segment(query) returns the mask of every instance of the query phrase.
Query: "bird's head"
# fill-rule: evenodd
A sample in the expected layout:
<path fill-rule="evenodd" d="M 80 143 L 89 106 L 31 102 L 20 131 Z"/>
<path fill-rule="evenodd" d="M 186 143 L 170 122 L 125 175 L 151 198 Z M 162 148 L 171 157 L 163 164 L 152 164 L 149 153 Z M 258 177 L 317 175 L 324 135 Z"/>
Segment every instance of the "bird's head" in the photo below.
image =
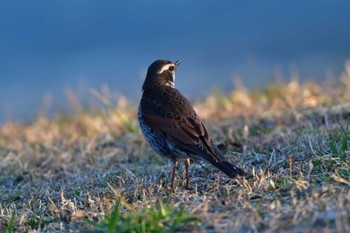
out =
<path fill-rule="evenodd" d="M 143 91 L 149 89 L 157 88 L 166 86 L 175 87 L 175 71 L 177 67 L 180 63 L 181 61 L 172 62 L 167 60 L 155 60 L 149 67 L 147 73 L 146 78 L 142 87 Z"/>

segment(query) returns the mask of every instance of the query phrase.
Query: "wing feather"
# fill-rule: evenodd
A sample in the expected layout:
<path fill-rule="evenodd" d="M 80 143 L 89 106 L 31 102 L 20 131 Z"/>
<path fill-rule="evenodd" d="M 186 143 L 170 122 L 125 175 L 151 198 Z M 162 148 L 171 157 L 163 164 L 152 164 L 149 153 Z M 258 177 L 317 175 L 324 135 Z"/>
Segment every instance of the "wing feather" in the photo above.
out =
<path fill-rule="evenodd" d="M 187 118 L 180 121 L 179 120 L 147 114 L 142 117 L 147 123 L 151 125 L 154 130 L 165 137 L 170 144 L 174 145 L 177 149 L 185 151 L 190 154 L 195 155 L 200 155 L 201 158 L 210 161 L 219 161 L 226 160 L 217 149 L 213 143 L 211 138 L 205 127 L 200 120 L 196 115 L 192 115 L 192 117 Z"/>

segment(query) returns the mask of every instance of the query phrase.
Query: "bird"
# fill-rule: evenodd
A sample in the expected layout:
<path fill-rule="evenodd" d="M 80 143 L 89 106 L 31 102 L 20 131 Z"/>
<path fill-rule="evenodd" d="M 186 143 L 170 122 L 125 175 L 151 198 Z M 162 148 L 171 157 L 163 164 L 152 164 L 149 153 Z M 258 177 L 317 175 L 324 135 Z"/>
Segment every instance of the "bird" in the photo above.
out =
<path fill-rule="evenodd" d="M 176 70 L 182 61 L 172 62 L 168 60 L 155 60 L 149 67 L 142 88 L 142 96 L 138 108 L 138 118 L 141 130 L 146 140 L 159 155 L 169 159 L 173 162 L 173 167 L 171 175 L 171 184 L 170 189 L 174 191 L 174 182 L 176 169 L 179 160 L 185 160 L 186 176 L 186 188 L 190 190 L 190 182 L 188 170 L 190 163 L 190 159 L 195 160 L 205 160 L 223 172 L 230 178 L 234 178 L 238 175 L 244 177 L 246 172 L 230 163 L 218 149 L 209 133 L 195 111 L 190 101 L 175 88 Z"/>

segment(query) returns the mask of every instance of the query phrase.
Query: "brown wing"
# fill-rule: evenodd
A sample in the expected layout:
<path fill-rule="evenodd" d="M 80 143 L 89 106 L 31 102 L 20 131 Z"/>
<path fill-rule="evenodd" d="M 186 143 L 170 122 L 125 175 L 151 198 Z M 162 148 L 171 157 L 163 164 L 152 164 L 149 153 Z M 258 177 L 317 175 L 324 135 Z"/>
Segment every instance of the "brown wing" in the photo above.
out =
<path fill-rule="evenodd" d="M 183 118 L 180 120 L 153 115 L 148 114 L 144 114 L 143 118 L 153 129 L 166 138 L 170 145 L 174 146 L 174 148 L 190 155 L 196 155 L 206 160 L 215 162 L 225 160 L 225 159 L 217 149 L 214 144 L 210 136 L 205 127 L 193 110 L 192 115 L 187 118 Z"/>

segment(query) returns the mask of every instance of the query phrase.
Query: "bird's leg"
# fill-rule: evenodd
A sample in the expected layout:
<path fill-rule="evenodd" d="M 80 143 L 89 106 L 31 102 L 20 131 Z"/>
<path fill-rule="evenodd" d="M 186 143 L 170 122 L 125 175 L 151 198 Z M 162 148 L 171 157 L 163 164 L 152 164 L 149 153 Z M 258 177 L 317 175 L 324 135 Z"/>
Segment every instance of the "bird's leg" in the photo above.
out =
<path fill-rule="evenodd" d="M 175 160 L 173 166 L 172 175 L 171 184 L 171 188 L 173 192 L 174 190 L 174 184 L 175 174 L 178 163 L 179 162 Z"/>
<path fill-rule="evenodd" d="M 190 184 L 189 175 L 189 171 L 190 159 L 186 159 L 185 161 L 186 175 L 186 188 L 189 189 L 190 189 Z"/>

